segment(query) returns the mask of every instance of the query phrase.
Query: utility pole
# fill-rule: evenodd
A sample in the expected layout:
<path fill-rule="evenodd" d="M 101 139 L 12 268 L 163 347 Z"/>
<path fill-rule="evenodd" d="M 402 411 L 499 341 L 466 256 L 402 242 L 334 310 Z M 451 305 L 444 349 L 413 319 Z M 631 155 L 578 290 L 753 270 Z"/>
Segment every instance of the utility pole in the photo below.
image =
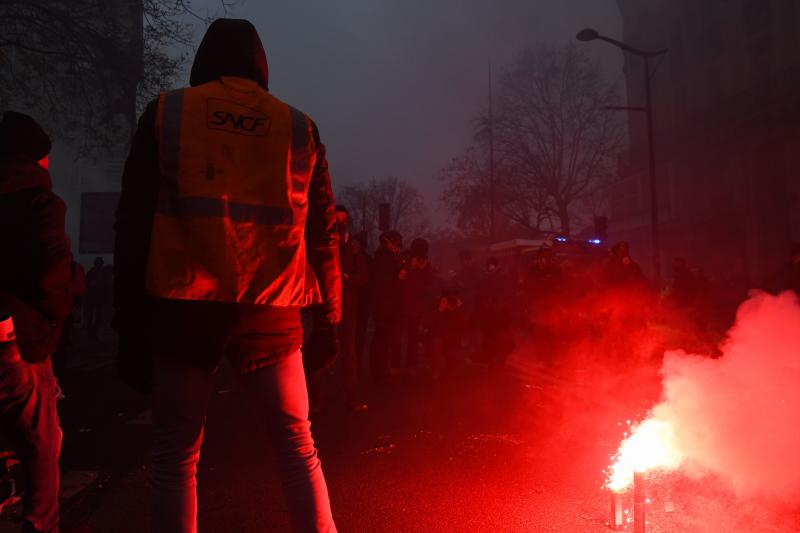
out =
<path fill-rule="evenodd" d="M 494 146 L 493 123 L 493 109 L 492 86 L 492 79 L 491 60 L 488 64 L 488 122 L 489 144 L 489 174 L 490 218 L 490 236 L 491 242 L 495 242 L 496 238 L 495 217 L 495 187 L 494 164 Z"/>
<path fill-rule="evenodd" d="M 647 132 L 648 158 L 649 181 L 650 185 L 652 258 L 654 282 L 659 289 L 662 283 L 660 254 L 660 250 L 658 201 L 654 144 L 654 135 L 653 128 L 650 68 L 649 55 L 642 56 L 644 60 L 646 124 Z"/>

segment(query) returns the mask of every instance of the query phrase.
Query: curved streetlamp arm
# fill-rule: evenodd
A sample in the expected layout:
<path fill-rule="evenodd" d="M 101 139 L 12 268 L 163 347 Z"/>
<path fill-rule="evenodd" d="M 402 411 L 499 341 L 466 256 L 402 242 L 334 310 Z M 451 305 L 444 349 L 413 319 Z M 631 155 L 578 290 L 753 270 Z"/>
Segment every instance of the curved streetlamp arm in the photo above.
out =
<path fill-rule="evenodd" d="M 647 51 L 635 48 L 625 43 L 612 38 L 601 35 L 597 35 L 596 39 L 605 41 L 625 51 L 638 56 L 645 57 L 653 57 L 665 54 L 668 51 L 665 49 L 651 51 Z"/>

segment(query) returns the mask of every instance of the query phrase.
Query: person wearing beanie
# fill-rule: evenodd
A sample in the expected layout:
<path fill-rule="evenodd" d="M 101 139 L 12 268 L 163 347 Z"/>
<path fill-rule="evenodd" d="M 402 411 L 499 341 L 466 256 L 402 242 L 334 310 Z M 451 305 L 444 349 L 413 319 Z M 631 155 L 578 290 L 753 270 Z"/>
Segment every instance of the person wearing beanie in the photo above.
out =
<path fill-rule="evenodd" d="M 141 115 L 124 172 L 115 228 L 115 321 L 120 338 L 117 366 L 121 378 L 136 389 L 153 392 L 153 528 L 155 532 L 188 533 L 197 531 L 196 472 L 216 370 L 225 356 L 238 374 L 255 423 L 266 427 L 267 433 L 248 426 L 254 440 L 269 435 L 280 475 L 292 529 L 305 532 L 336 532 L 324 475 L 311 432 L 304 363 L 301 308 L 314 306 L 325 331 L 335 332 L 341 316 L 341 288 L 338 234 L 325 148 L 313 120 L 269 93 L 267 57 L 255 27 L 244 19 L 217 19 L 208 28 L 194 58 L 189 87 L 163 93 Z M 338 346 L 334 337 L 318 338 L 317 357 L 322 361 L 334 360 Z"/>
<path fill-rule="evenodd" d="M 0 420 L 24 466 L 26 490 L 23 497 L 23 528 L 32 531 L 58 531 L 59 459 L 62 436 L 56 409 L 57 384 L 53 374 L 51 358 L 58 346 L 63 323 L 72 310 L 70 245 L 65 232 L 66 205 L 52 190 L 49 171 L 38 163 L 48 155 L 51 145 L 49 137 L 34 119 L 22 113 L 6 111 L 0 122 L 0 233 L 3 239 L 3 259 L 0 263 L 0 315 L 9 314 L 13 322 L 20 359 L 7 357 L 0 360 L 0 373 L 3 385 L 0 389 Z"/>
<path fill-rule="evenodd" d="M 16 158 L 37 162 L 45 158 L 51 150 L 51 141 L 48 135 L 33 118 L 25 114 L 13 111 L 6 111 L 3 115 L 0 125 L 0 156 Z"/>

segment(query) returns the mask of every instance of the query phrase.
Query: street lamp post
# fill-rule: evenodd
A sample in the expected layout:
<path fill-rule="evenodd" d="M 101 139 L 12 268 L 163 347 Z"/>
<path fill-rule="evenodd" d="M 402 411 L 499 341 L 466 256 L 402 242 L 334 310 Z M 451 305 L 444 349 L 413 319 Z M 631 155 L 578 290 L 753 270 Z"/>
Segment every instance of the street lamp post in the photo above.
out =
<path fill-rule="evenodd" d="M 599 34 L 596 30 L 587 28 L 579 32 L 575 37 L 581 41 L 601 40 L 616 46 L 625 52 L 644 58 L 644 75 L 645 103 L 644 107 L 620 106 L 610 106 L 605 109 L 645 112 L 648 147 L 651 215 L 652 265 L 653 269 L 654 283 L 659 287 L 661 283 L 660 250 L 658 204 L 652 113 L 650 63 L 650 59 L 665 54 L 667 49 L 648 51 L 635 48 L 623 42 Z"/>
<path fill-rule="evenodd" d="M 495 211 L 495 183 L 494 160 L 494 141 L 493 118 L 492 72 L 491 67 L 491 62 L 489 62 L 488 69 L 488 87 L 489 91 L 488 96 L 488 121 L 489 147 L 490 197 L 490 239 L 493 244 L 496 238 Z"/>

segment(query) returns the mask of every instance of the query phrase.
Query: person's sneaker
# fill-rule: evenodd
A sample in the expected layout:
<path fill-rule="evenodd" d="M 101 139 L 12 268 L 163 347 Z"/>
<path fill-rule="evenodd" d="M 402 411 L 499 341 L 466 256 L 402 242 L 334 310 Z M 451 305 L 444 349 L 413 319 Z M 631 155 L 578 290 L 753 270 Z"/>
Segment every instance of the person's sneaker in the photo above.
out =
<path fill-rule="evenodd" d="M 368 406 L 366 403 L 359 401 L 347 401 L 347 407 L 348 411 L 353 412 L 364 412 L 368 410 Z"/>

